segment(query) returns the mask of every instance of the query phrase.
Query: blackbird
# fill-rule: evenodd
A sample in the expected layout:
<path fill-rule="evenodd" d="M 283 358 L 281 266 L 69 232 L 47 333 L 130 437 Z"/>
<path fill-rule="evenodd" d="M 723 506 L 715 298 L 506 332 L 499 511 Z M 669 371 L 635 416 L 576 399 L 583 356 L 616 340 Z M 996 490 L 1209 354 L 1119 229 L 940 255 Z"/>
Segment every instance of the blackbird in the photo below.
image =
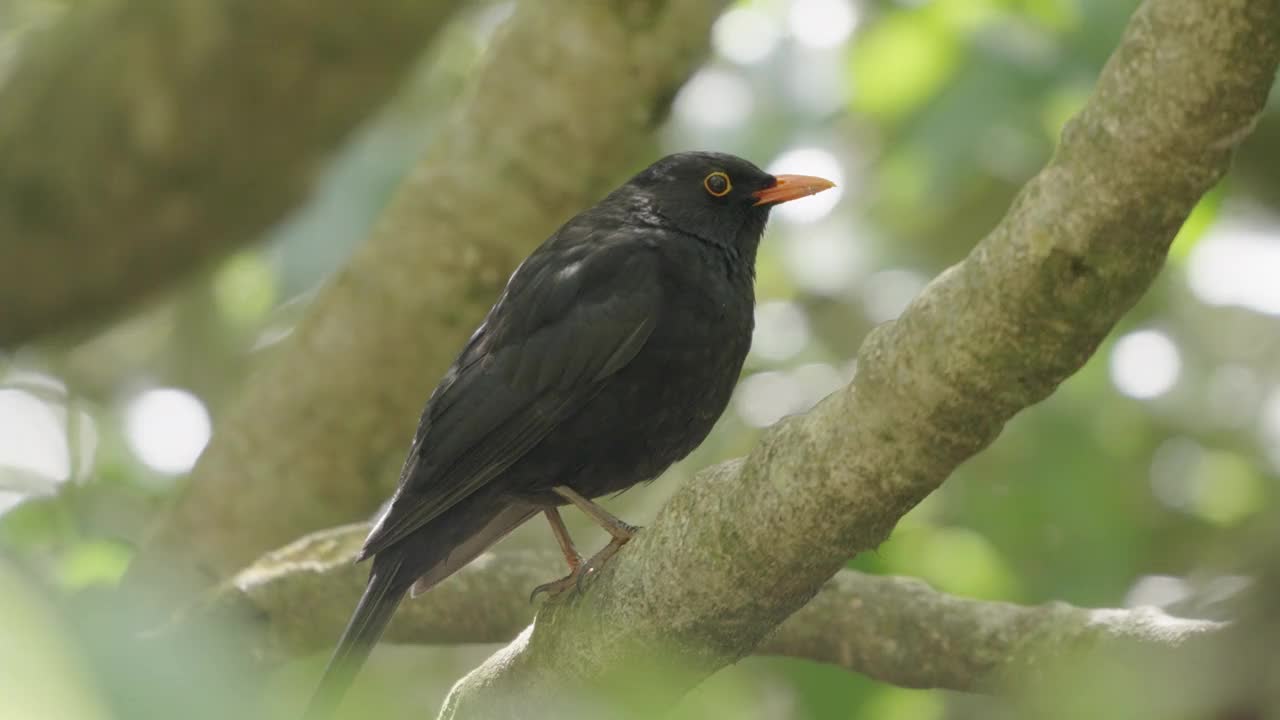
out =
<path fill-rule="evenodd" d="M 591 501 L 653 479 L 701 443 L 727 405 L 749 348 L 753 327 L 755 259 L 771 206 L 832 188 L 830 180 L 802 175 L 770 175 L 742 158 L 712 152 L 686 152 L 662 158 L 559 228 L 516 269 L 503 292 L 429 398 L 402 469 L 399 487 L 366 540 L 358 559 L 373 558 L 368 584 L 311 700 L 307 718 L 326 717 L 336 706 L 406 593 L 420 594 L 442 581 L 534 515 L 545 514 L 569 566 L 569 576 L 533 590 L 556 593 L 572 587 L 611 557 L 637 531 Z M 579 558 L 557 509 L 568 502 L 577 506 L 612 535 L 609 544 L 589 560 Z"/>

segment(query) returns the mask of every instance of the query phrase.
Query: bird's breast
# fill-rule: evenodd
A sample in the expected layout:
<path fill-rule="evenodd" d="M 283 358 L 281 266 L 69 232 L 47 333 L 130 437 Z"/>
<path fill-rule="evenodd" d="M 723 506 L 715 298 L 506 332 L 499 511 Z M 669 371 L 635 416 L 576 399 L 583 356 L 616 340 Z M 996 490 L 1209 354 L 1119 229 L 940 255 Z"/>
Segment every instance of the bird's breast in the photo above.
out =
<path fill-rule="evenodd" d="M 637 356 L 606 383 L 598 395 L 551 434 L 522 463 L 518 473 L 529 480 L 525 487 L 568 484 L 588 497 L 599 497 L 654 478 L 698 446 L 707 436 L 729 403 L 750 344 L 753 317 L 750 298 L 715 298 L 685 294 L 683 303 L 665 303 L 654 331 Z"/>

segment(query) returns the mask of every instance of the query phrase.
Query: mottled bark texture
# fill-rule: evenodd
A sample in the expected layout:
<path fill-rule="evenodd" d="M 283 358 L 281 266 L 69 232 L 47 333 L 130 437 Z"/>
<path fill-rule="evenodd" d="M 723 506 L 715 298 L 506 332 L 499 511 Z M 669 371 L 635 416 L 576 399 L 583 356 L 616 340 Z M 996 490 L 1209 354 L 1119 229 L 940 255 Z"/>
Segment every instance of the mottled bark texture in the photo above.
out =
<path fill-rule="evenodd" d="M 468 101 L 400 189 L 373 234 L 319 297 L 276 357 L 247 381 L 235 406 L 223 417 L 186 490 L 136 564 L 133 578 L 163 576 L 183 567 L 199 574 L 183 582 L 195 587 L 231 574 L 266 551 L 316 529 L 367 517 L 390 492 L 421 408 L 448 363 L 493 302 L 515 264 L 570 215 L 599 198 L 638 163 L 674 93 L 705 53 L 709 27 L 722 5 L 718 2 L 532 0 L 522 3 L 495 42 Z"/>
<path fill-rule="evenodd" d="M 372 0 L 356 10 L 343 0 L 110 0 L 71 10 L 59 24 L 36 36 L 7 81 L 0 79 L 0 347 L 10 347 L 70 324 L 99 318 L 176 279 L 200 264 L 254 239 L 304 197 L 315 171 L 356 124 L 395 91 L 433 32 L 459 3 L 454 0 Z"/>
<path fill-rule="evenodd" d="M 997 690 L 1005 677 L 1033 674 L 1047 659 L 1112 648 L 1119 642 L 1168 652 L 1196 636 L 1222 629 L 1220 623 L 1173 618 L 1156 609 L 1092 610 L 1057 604 L 1032 607 L 964 599 L 937 592 L 918 579 L 878 577 L 843 569 L 757 648 L 754 653 L 802 658 L 843 667 L 899 686 L 974 691 Z M 367 532 L 367 525 L 357 524 L 315 533 L 266 556 L 222 586 L 212 602 L 186 620 L 202 624 L 224 612 L 249 620 L 246 649 L 258 662 L 273 663 L 294 656 L 327 650 L 344 626 L 367 580 L 366 568 L 351 563 Z M 522 631 L 532 619 L 537 606 L 526 601 L 529 589 L 564 572 L 559 552 L 510 551 L 486 554 L 433 591 L 403 604 L 384 639 L 389 642 L 442 645 L 506 642 Z"/>
<path fill-rule="evenodd" d="M 589 692 L 655 660 L 684 667 L 645 695 L 646 713 L 666 708 L 710 673 L 754 651 L 782 621 L 804 606 L 853 554 L 879 545 L 900 516 L 943 482 L 956 466 L 990 443 L 1013 414 L 1043 399 L 1082 365 L 1159 272 L 1174 234 L 1201 195 L 1225 173 L 1233 149 L 1249 132 L 1265 101 L 1280 58 L 1280 0 L 1148 0 L 1137 11 L 1084 110 L 1068 124 L 1054 159 L 1018 196 L 1005 219 L 964 260 L 932 282 L 899 318 L 871 332 L 859 355 L 854 381 L 806 415 L 787 419 L 772 428 L 746 460 L 716 466 L 679 490 L 647 529 L 610 564 L 580 601 L 547 606 L 530 629 L 458 683 L 442 711 L 441 718 L 553 717 Z"/>

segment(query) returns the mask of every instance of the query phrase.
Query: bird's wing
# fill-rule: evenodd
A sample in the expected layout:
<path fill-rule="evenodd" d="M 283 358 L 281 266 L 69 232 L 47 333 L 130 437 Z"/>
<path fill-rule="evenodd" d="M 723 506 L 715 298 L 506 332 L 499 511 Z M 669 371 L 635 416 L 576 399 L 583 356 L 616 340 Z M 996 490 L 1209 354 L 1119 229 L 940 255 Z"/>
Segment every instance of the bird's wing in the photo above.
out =
<path fill-rule="evenodd" d="M 504 294 L 428 403 L 392 502 L 367 539 L 361 557 L 367 557 L 399 541 L 496 477 L 596 395 L 612 376 L 636 356 L 654 329 L 661 299 L 661 288 L 655 259 L 644 249 L 615 244 L 607 246 L 554 248 L 535 254 L 514 274 Z"/>

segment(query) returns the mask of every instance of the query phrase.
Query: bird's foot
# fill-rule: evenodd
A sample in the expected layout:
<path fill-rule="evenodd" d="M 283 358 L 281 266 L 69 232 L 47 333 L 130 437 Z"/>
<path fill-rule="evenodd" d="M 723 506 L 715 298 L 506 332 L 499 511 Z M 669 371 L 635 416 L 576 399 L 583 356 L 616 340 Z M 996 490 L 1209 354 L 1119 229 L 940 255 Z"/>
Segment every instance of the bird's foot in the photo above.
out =
<path fill-rule="evenodd" d="M 533 589 L 529 597 L 529 603 L 534 602 L 538 595 L 545 592 L 550 597 L 554 597 L 571 588 L 576 587 L 579 575 L 582 571 L 584 563 L 581 557 L 569 545 L 569 549 L 565 549 L 565 557 L 571 572 L 566 576 L 557 580 L 539 585 Z"/>
<path fill-rule="evenodd" d="M 552 490 L 575 505 L 612 536 L 614 541 L 624 544 L 641 528 L 630 525 L 616 517 L 597 504 L 583 496 L 568 486 L 556 486 Z"/>
<path fill-rule="evenodd" d="M 581 593 L 586 589 L 584 584 L 588 577 L 598 572 L 635 534 L 640 528 L 627 526 L 629 532 L 625 540 L 616 536 L 606 546 L 588 560 L 578 570 L 575 585 L 575 591 Z"/>
<path fill-rule="evenodd" d="M 586 561 L 580 561 L 576 566 L 572 567 L 569 575 L 554 581 L 540 585 L 533 590 L 530 596 L 530 603 L 540 594 L 546 592 L 552 598 L 570 590 L 576 593 L 582 593 L 585 589 L 587 580 L 599 572 L 613 556 L 643 528 L 625 525 L 625 537 L 615 536 L 606 546 Z"/>
<path fill-rule="evenodd" d="M 614 524 L 605 528 L 613 538 L 611 544 L 616 544 L 620 547 L 630 541 L 643 528 L 639 526 L 633 526 L 618 519 L 614 518 Z M 605 552 L 603 549 L 597 556 Z"/>
<path fill-rule="evenodd" d="M 529 603 L 534 602 L 539 594 L 547 593 L 548 598 L 553 598 L 558 596 L 568 590 L 575 590 L 578 586 L 579 578 L 582 571 L 582 565 L 570 572 L 570 574 L 557 580 L 542 584 L 534 588 L 529 597 Z"/>

